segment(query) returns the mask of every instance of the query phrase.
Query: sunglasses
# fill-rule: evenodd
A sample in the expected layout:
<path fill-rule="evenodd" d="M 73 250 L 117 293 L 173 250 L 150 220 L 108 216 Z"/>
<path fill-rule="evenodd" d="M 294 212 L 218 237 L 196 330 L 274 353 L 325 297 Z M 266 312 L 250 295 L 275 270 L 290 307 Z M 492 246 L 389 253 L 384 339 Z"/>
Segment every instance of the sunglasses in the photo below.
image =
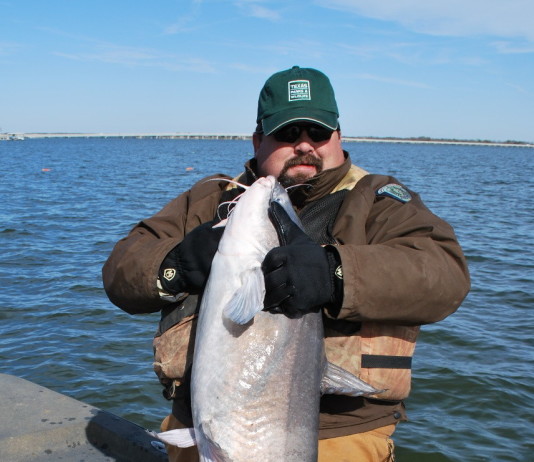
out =
<path fill-rule="evenodd" d="M 316 125 L 308 124 L 301 125 L 297 124 L 290 124 L 292 125 L 287 125 L 273 133 L 274 138 L 279 142 L 290 143 L 296 142 L 300 137 L 303 131 L 306 131 L 311 140 L 315 142 L 319 142 L 326 141 L 330 139 L 334 130 Z"/>

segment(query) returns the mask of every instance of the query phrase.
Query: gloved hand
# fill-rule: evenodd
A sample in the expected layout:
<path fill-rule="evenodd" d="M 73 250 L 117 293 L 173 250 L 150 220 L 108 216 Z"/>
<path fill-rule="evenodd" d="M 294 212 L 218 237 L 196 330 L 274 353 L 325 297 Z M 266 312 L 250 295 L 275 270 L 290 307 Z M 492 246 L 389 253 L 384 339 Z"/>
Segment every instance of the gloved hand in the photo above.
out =
<path fill-rule="evenodd" d="M 204 287 L 210 271 L 213 258 L 217 250 L 219 242 L 225 227 L 212 228 L 218 222 L 214 220 L 200 225 L 187 234 L 181 243 L 171 250 L 163 261 L 159 271 L 159 278 L 164 290 L 172 294 L 183 292 L 197 292 Z"/>
<path fill-rule="evenodd" d="M 342 282 L 336 274 L 336 270 L 340 264 L 340 258 L 335 249 L 331 247 L 324 248 L 314 242 L 293 222 L 280 204 L 273 202 L 269 210 L 269 215 L 279 235 L 281 246 L 272 249 L 266 256 L 262 264 L 262 268 L 265 279 L 266 292 L 264 304 L 266 310 L 275 311 L 281 311 L 291 317 L 298 316 L 313 311 L 318 311 L 321 307 L 341 304 L 343 287 Z"/>

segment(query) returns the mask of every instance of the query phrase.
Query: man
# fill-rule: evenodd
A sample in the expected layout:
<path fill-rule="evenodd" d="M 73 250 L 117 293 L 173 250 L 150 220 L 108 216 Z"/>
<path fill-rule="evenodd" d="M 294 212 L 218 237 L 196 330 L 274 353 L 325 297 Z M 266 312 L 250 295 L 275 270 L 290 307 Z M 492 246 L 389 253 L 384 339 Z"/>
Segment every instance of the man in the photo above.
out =
<path fill-rule="evenodd" d="M 398 422 L 406 419 L 403 401 L 409 394 L 411 359 L 420 325 L 439 321 L 455 311 L 469 290 L 469 277 L 465 259 L 451 227 L 428 210 L 417 195 L 391 177 L 369 174 L 351 163 L 349 155 L 342 147 L 336 100 L 329 79 L 318 70 L 295 67 L 270 76 L 261 91 L 258 104 L 257 128 L 253 136 L 254 154 L 237 180 L 250 185 L 259 176 L 274 175 L 285 186 L 302 185 L 291 189 L 290 197 L 307 233 L 294 228 L 283 211 L 272 209 L 272 216 L 285 231 L 289 242 L 268 252 L 262 266 L 266 283 L 265 308 L 281 316 L 298 316 L 310 310 L 323 310 L 326 349 L 329 360 L 350 371 L 377 388 L 388 390 L 371 398 L 325 395 L 321 400 L 319 461 L 393 461 L 393 444 L 391 437 Z M 219 204 L 237 195 L 241 190 L 223 181 L 202 180 L 167 205 L 162 211 L 138 224 L 114 249 L 103 269 L 104 286 L 112 302 L 131 314 L 163 310 L 160 331 L 155 339 L 157 372 L 173 402 L 172 414 L 165 419 L 162 430 L 192 426 L 188 382 L 197 295 L 202 293 L 223 230 L 212 227 Z M 198 457 L 194 448 L 183 449 L 169 448 L 170 461 L 196 461 Z M 164 369 L 164 364 L 177 363 L 177 370 Z M 168 356 L 172 361 L 163 361 L 165 347 Z"/>

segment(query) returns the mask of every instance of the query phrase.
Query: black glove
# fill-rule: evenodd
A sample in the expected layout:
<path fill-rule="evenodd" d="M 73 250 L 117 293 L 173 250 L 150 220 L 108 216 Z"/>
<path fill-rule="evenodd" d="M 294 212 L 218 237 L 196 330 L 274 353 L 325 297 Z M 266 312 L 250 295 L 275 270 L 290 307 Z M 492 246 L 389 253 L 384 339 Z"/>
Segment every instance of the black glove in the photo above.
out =
<path fill-rule="evenodd" d="M 318 310 L 322 307 L 341 305 L 343 289 L 342 279 L 335 274 L 341 274 L 341 270 L 336 271 L 340 265 L 340 259 L 336 250 L 331 247 L 324 248 L 314 242 L 293 222 L 280 204 L 273 202 L 269 209 L 269 215 L 279 235 L 281 246 L 272 249 L 266 256 L 262 264 L 262 269 L 264 274 L 266 292 L 264 304 L 266 310 L 281 311 L 291 317 Z"/>
<path fill-rule="evenodd" d="M 182 242 L 170 251 L 163 261 L 159 271 L 159 276 L 163 289 L 172 294 L 183 292 L 197 292 L 204 287 L 210 271 L 213 258 L 217 250 L 219 242 L 225 227 L 213 228 L 217 221 L 209 221 L 195 228 L 185 236 Z"/>

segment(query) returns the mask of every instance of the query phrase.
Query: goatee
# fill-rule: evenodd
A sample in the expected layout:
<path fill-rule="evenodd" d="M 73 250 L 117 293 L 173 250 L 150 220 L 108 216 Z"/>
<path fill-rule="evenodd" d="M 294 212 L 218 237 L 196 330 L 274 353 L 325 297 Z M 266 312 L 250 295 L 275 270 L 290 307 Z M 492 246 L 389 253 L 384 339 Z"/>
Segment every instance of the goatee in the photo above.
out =
<path fill-rule="evenodd" d="M 285 163 L 277 179 L 284 188 L 304 183 L 311 178 L 309 175 L 304 174 L 288 175 L 288 170 L 292 167 L 302 165 L 314 166 L 316 169 L 316 175 L 322 171 L 323 165 L 322 159 L 309 154 L 307 155 L 290 159 Z"/>

